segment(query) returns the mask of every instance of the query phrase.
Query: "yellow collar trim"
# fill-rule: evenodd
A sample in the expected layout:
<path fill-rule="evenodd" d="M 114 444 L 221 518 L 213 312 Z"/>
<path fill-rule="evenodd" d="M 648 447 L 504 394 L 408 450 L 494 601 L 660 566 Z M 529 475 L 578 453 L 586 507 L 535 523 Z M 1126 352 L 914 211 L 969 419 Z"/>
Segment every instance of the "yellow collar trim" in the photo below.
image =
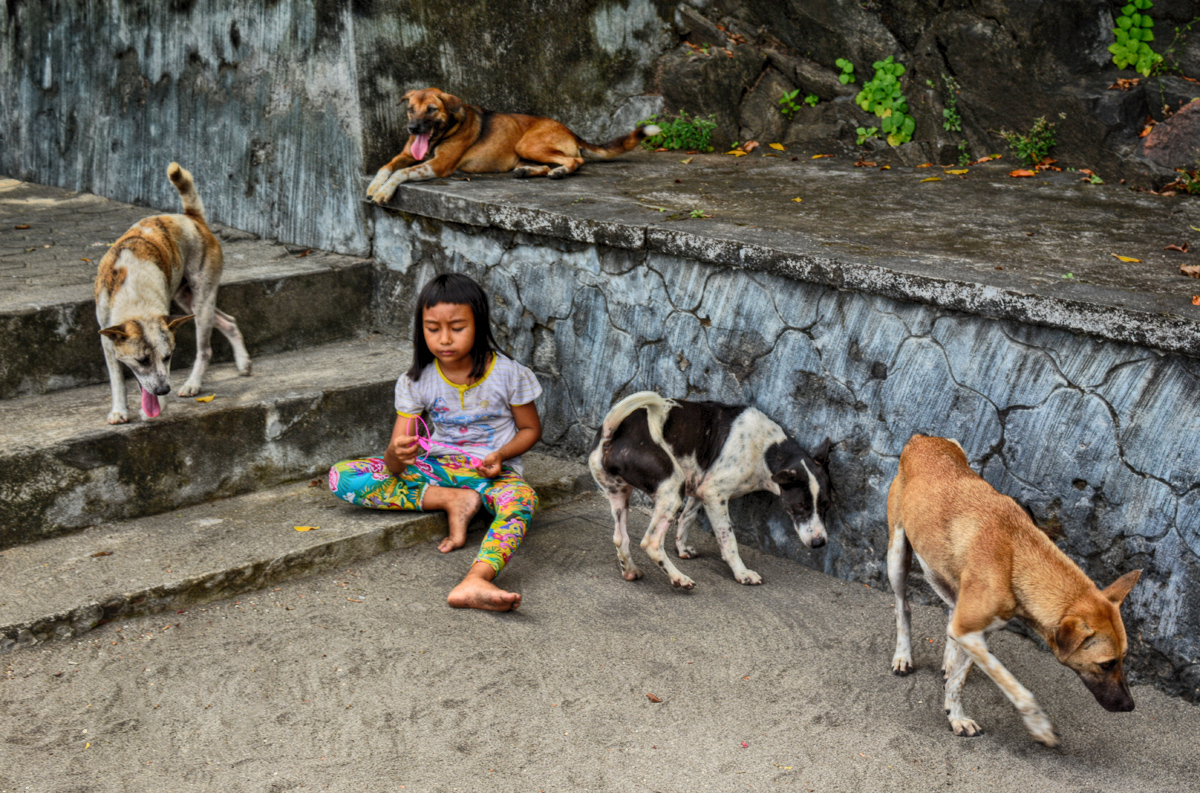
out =
<path fill-rule="evenodd" d="M 449 380 L 441 369 L 439 360 L 435 358 L 434 362 L 436 371 L 444 382 L 458 391 L 460 396 L 460 407 L 465 410 L 465 392 L 480 385 L 487 380 L 494 369 L 497 362 L 498 356 L 493 352 L 491 356 L 491 361 L 483 377 L 474 383 L 470 384 L 461 384 L 455 383 Z"/>

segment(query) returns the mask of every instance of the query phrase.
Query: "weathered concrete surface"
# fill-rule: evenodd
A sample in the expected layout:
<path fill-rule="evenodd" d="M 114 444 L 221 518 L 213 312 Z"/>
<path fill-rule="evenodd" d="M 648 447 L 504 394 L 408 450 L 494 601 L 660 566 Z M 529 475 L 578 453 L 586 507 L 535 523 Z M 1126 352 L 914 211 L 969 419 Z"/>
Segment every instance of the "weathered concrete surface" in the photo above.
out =
<path fill-rule="evenodd" d="M 1134 567 L 1146 571 L 1127 603 L 1136 675 L 1194 697 L 1200 695 L 1200 489 L 1195 451 L 1200 435 L 1200 310 L 1189 305 L 1192 282 L 1164 271 L 1178 266 L 1158 250 L 1161 236 L 1184 240 L 1197 208 L 1114 189 L 1090 192 L 1072 182 L 1011 180 L 984 169 L 964 181 L 920 182 L 930 170 L 880 173 L 816 161 L 706 159 L 703 169 L 647 158 L 595 167 L 554 185 L 491 180 L 407 186 L 396 195 L 403 215 L 380 209 L 375 218 L 375 256 L 402 278 L 422 282 L 436 271 L 463 271 L 480 280 L 493 298 L 498 337 L 542 376 L 545 441 L 558 453 L 583 454 L 612 402 L 645 387 L 673 396 L 754 404 L 813 447 L 828 434 L 835 443 L 832 466 L 836 494 L 828 549 L 802 549 L 769 498 L 748 497 L 735 511 L 749 541 L 839 577 L 882 585 L 885 581 L 885 494 L 904 444 L 914 432 L 956 437 L 989 482 L 1030 506 L 1040 522 L 1065 532 L 1064 548 L 1101 584 Z M 1145 258 L 1137 270 L 1127 270 L 1110 252 Z M 398 289 L 393 303 L 402 317 L 411 293 Z M 710 220 L 687 219 L 693 206 L 716 216 Z M 871 203 L 885 191 L 892 204 Z"/>
<path fill-rule="evenodd" d="M 696 591 L 681 594 L 655 569 L 635 584 L 621 580 L 615 568 L 608 508 L 596 497 L 540 514 L 501 580 L 524 595 L 520 612 L 502 615 L 450 610 L 444 600 L 469 559 L 468 550 L 443 556 L 427 543 L 225 602 L 105 626 L 79 641 L 55 642 L 6 655 L 0 685 L 0 708 L 10 726 L 0 747 L 0 791 L 324 790 L 665 791 L 792 790 L 836 793 L 953 790 L 1165 793 L 1193 789 L 1200 709 L 1145 686 L 1135 686 L 1133 713 L 1105 713 L 1070 672 L 1018 635 L 1001 632 L 990 641 L 998 656 L 1036 695 L 1063 736 L 1062 748 L 1048 751 L 1030 740 L 1012 707 L 984 675 L 970 676 L 963 704 L 987 731 L 978 739 L 952 736 L 942 711 L 940 663 L 945 617 L 937 607 L 914 608 L 915 674 L 903 679 L 889 674 L 894 625 L 891 594 L 849 584 L 746 548 L 745 561 L 766 577 L 761 588 L 736 585 L 710 537 L 699 537 L 701 558 L 680 562 L 699 581 Z M 640 533 L 647 519 L 634 511 L 630 524 Z"/>
<path fill-rule="evenodd" d="M 130 0 L 98 4 L 83 0 L 13 1 L 0 20 L 0 173 L 149 206 L 177 206 L 178 198 L 164 174 L 169 161 L 177 160 L 194 173 L 211 219 L 264 236 L 340 252 L 362 254 L 369 248 L 363 210 L 352 201 L 362 161 L 361 128 L 352 34 L 346 30 L 350 3 L 288 2 L 253 6 L 224 2 L 155 3 Z"/>
<path fill-rule="evenodd" d="M 108 376 L 98 339 L 93 287 L 97 264 L 115 240 L 150 211 L 95 196 L 10 180 L 0 180 L 0 399 L 107 381 Z M 217 226 L 226 262 L 217 305 L 237 319 L 252 358 L 364 334 L 371 326 L 372 267 L 367 260 L 267 242 L 227 227 Z M 177 336 L 176 370 L 191 366 L 195 356 L 194 331 L 186 326 Z M 214 361 L 232 361 L 232 349 L 219 333 L 213 332 Z"/>
<path fill-rule="evenodd" d="M 434 539 L 447 531 L 444 513 L 365 510 L 333 498 L 322 475 L 311 482 L 302 481 L 124 523 L 100 525 L 84 532 L 0 551 L 0 579 L 5 582 L 4 602 L 0 603 L 0 653 L 53 638 L 77 637 L 104 622 L 182 608 L 273 585 L 298 576 L 334 569 L 391 550 Z M 568 498 L 595 488 L 585 465 L 534 453 L 526 457 L 525 478 L 538 493 L 541 508 L 550 508 Z M 483 509 L 474 522 L 484 526 L 490 518 Z M 297 525 L 318 527 L 302 533 L 295 530 Z"/>
<path fill-rule="evenodd" d="M 139 388 L 131 381 L 128 391 L 131 423 L 115 426 L 105 424 L 110 394 L 106 384 L 0 401 L 4 446 L 0 453 L 0 547 L 8 547 L 103 522 L 147 515 L 315 475 L 338 459 L 381 451 L 391 431 L 394 378 L 408 365 L 410 346 L 376 334 L 367 338 L 258 358 L 251 378 L 239 377 L 231 363 L 210 367 L 203 393 L 217 395 L 209 404 L 168 396 L 161 417 L 144 422 L 138 413 Z"/>

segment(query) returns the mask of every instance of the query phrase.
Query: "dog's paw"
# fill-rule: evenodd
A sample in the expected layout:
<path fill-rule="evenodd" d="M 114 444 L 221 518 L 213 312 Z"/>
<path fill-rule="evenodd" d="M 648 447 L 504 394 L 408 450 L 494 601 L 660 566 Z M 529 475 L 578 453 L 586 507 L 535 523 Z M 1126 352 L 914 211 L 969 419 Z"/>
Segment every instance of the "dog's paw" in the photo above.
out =
<path fill-rule="evenodd" d="M 128 423 L 129 420 L 127 411 L 117 410 L 113 410 L 108 414 L 107 421 L 108 424 L 113 425 Z"/>
<path fill-rule="evenodd" d="M 695 582 L 689 576 L 681 575 L 677 578 L 673 578 L 672 581 L 673 586 L 686 590 L 692 590 L 695 586 Z"/>
<path fill-rule="evenodd" d="M 680 559 L 690 559 L 695 558 L 699 555 L 695 548 L 690 546 L 684 546 L 682 547 L 677 547 L 677 554 Z"/>
<path fill-rule="evenodd" d="M 1047 715 L 1039 710 L 1023 717 L 1025 724 L 1032 737 L 1037 741 L 1048 747 L 1055 747 L 1059 745 L 1060 740 L 1054 729 Z"/>
<path fill-rule="evenodd" d="M 633 581 L 642 578 L 642 572 L 636 567 L 632 566 L 627 569 L 622 569 L 622 577 L 627 581 Z"/>
<path fill-rule="evenodd" d="M 950 719 L 950 725 L 955 735 L 959 737 L 977 737 L 983 734 L 983 728 L 972 720 L 966 717 L 958 719 Z"/>
<path fill-rule="evenodd" d="M 367 197 L 373 198 L 378 189 L 384 184 L 393 172 L 385 168 L 380 170 L 369 185 L 367 189 Z"/>
<path fill-rule="evenodd" d="M 178 391 L 178 396 L 182 398 L 188 398 L 196 396 L 200 391 L 202 385 L 198 383 L 194 384 L 190 382 L 186 382 Z"/>
<path fill-rule="evenodd" d="M 246 360 L 243 365 L 238 367 L 238 372 L 239 376 L 246 377 L 251 376 L 252 372 L 252 364 L 250 360 Z"/>
<path fill-rule="evenodd" d="M 907 656 L 895 655 L 891 666 L 893 675 L 900 676 L 906 676 L 913 671 L 913 666 L 911 658 Z"/>
<path fill-rule="evenodd" d="M 762 583 L 762 579 L 760 575 L 754 571 L 746 569 L 742 575 L 735 575 L 736 580 L 740 583 L 746 585 L 758 585 Z"/>

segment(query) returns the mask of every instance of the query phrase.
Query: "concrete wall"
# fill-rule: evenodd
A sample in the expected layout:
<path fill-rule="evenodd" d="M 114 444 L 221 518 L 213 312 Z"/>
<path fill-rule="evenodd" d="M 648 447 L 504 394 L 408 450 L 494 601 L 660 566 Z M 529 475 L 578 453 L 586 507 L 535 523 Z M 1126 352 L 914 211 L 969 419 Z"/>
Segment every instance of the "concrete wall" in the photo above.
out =
<path fill-rule="evenodd" d="M 914 431 L 955 437 L 991 484 L 1029 506 L 1041 524 L 1064 532 L 1063 546 L 1101 585 L 1138 566 L 1146 570 L 1123 610 L 1141 655 L 1133 661 L 1137 674 L 1196 697 L 1200 689 L 1200 486 L 1196 482 L 1194 439 L 1200 435 L 1200 361 L 1062 331 L 985 318 L 644 250 L 629 250 L 380 212 L 375 219 L 375 256 L 388 267 L 392 288 L 383 290 L 388 315 L 407 319 L 412 288 L 440 270 L 466 271 L 490 291 L 500 343 L 539 372 L 546 394 L 541 405 L 547 445 L 561 453 L 582 454 L 611 403 L 634 391 L 652 388 L 670 396 L 752 403 L 812 447 L 828 434 L 837 444 L 831 460 L 835 497 L 828 548 L 812 552 L 799 546 L 782 515 L 766 495 L 746 497 L 734 511 L 744 540 L 839 577 L 886 587 L 886 492 L 904 444 Z"/>

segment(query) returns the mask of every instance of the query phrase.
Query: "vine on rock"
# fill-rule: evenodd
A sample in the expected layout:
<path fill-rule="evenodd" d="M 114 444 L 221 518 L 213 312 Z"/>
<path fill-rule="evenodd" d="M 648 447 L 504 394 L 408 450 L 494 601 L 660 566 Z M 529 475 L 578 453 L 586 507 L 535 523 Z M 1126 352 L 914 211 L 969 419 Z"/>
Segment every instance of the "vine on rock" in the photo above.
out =
<path fill-rule="evenodd" d="M 1107 48 L 1113 55 L 1113 62 L 1120 68 L 1132 68 L 1145 76 L 1150 76 L 1151 72 L 1164 58 L 1149 46 L 1149 42 L 1155 40 L 1152 31 L 1154 24 L 1150 16 L 1145 12 L 1153 6 L 1152 0 L 1134 0 L 1121 9 L 1121 15 L 1116 17 L 1116 26 L 1113 30 L 1117 41 Z"/>
<path fill-rule="evenodd" d="M 910 141 L 915 130 L 915 120 L 908 113 L 907 100 L 903 95 L 899 77 L 905 73 L 905 66 L 894 62 L 894 56 L 888 56 L 885 60 L 874 62 L 875 73 L 872 79 L 866 83 L 856 97 L 856 102 L 863 110 L 872 112 L 881 119 L 880 127 L 890 145 L 897 146 Z"/>

